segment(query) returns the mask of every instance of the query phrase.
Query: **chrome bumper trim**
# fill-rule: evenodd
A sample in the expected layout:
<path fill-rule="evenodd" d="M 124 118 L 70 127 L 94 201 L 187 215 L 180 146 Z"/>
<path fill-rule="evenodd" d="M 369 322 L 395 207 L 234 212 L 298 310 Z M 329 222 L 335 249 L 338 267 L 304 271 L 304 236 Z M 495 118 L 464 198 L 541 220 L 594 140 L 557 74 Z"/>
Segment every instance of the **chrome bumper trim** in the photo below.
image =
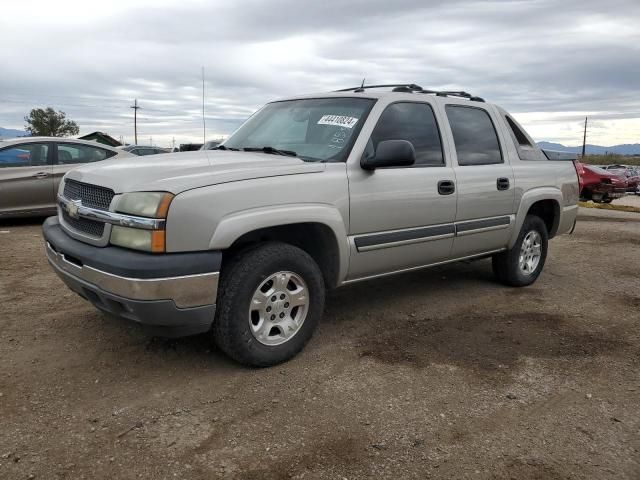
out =
<path fill-rule="evenodd" d="M 140 279 L 123 277 L 98 270 L 86 265 L 78 265 L 68 259 L 61 253 L 56 252 L 47 241 L 46 248 L 46 253 L 48 260 L 58 275 L 63 276 L 71 276 L 89 283 L 106 292 L 134 300 L 173 300 L 178 308 L 187 308 L 215 304 L 216 300 L 219 277 L 219 272 L 215 272 L 175 277 L 148 279 Z"/>
<path fill-rule="evenodd" d="M 164 229 L 166 220 L 162 219 L 149 218 L 122 214 L 83 206 L 80 201 L 70 200 L 66 198 L 62 195 L 58 195 L 58 205 L 73 218 L 79 217 L 103 222 L 119 226 L 150 230 Z"/>

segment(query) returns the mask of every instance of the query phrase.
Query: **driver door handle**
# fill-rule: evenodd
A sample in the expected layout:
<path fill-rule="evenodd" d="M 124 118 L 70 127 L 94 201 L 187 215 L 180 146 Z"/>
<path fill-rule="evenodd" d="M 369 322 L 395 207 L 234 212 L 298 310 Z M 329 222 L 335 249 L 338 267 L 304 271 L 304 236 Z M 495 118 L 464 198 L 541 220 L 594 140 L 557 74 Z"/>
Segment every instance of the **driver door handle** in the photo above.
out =
<path fill-rule="evenodd" d="M 32 176 L 32 177 L 39 178 L 45 178 L 49 176 L 50 175 L 46 172 L 38 172 L 33 175 Z"/>
<path fill-rule="evenodd" d="M 509 178 L 503 177 L 497 179 L 497 190 L 508 190 L 510 186 L 510 183 Z"/>
<path fill-rule="evenodd" d="M 450 180 L 442 180 L 438 182 L 437 186 L 438 190 L 439 195 L 450 195 L 454 193 L 455 191 L 455 185 L 454 181 Z"/>

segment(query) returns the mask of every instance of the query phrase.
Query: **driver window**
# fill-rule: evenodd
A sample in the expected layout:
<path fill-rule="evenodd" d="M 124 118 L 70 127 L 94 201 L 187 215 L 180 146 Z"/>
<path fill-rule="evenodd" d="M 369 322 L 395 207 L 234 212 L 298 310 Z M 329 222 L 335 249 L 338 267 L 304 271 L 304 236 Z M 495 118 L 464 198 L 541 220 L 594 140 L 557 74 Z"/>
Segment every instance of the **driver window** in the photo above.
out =
<path fill-rule="evenodd" d="M 48 144 L 32 143 L 11 146 L 0 150 L 0 168 L 38 166 L 46 165 L 48 162 Z"/>
<path fill-rule="evenodd" d="M 386 140 L 407 140 L 413 144 L 416 155 L 416 161 L 413 167 L 444 166 L 444 160 L 440 136 L 436 120 L 431 106 L 425 103 L 409 102 L 398 102 L 388 106 L 381 116 L 372 134 L 367 150 L 375 150 L 380 142 Z"/>

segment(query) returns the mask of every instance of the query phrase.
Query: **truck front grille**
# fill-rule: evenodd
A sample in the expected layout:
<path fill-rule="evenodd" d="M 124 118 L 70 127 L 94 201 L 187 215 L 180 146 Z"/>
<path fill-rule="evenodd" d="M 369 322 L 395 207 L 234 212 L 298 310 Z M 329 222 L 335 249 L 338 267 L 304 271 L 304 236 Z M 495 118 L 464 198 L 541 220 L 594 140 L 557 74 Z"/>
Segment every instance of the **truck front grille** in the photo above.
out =
<path fill-rule="evenodd" d="M 107 211 L 115 194 L 111 189 L 74 180 L 69 179 L 65 181 L 63 194 L 66 199 L 73 200 L 81 200 L 83 206 L 96 209 Z M 99 239 L 103 236 L 105 227 L 103 222 L 85 218 L 74 218 L 68 215 L 66 211 L 62 210 L 62 219 L 68 228 Z"/>
<path fill-rule="evenodd" d="M 62 216 L 64 221 L 67 225 L 75 230 L 79 231 L 91 236 L 98 238 L 102 237 L 104 230 L 105 224 L 101 222 L 89 219 L 84 218 L 80 218 L 76 219 L 68 215 L 66 211 L 62 210 Z"/>
<path fill-rule="evenodd" d="M 69 179 L 65 181 L 64 191 L 64 195 L 67 199 L 74 200 L 81 200 L 83 205 L 92 208 L 104 210 L 108 210 L 111 202 L 115 194 L 114 194 L 113 190 L 103 187 L 84 183 Z M 92 222 L 93 223 L 100 223 L 98 222 Z"/>

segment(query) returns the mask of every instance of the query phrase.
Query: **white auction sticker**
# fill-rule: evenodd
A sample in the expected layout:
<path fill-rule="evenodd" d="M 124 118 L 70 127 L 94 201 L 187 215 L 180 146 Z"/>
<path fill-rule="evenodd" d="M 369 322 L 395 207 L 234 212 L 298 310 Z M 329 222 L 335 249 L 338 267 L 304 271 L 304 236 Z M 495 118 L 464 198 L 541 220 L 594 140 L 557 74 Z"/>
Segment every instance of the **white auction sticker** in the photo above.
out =
<path fill-rule="evenodd" d="M 334 115 L 323 115 L 317 123 L 317 124 L 322 125 L 327 125 L 338 126 L 348 128 L 353 128 L 357 122 L 358 118 L 348 116 Z"/>

